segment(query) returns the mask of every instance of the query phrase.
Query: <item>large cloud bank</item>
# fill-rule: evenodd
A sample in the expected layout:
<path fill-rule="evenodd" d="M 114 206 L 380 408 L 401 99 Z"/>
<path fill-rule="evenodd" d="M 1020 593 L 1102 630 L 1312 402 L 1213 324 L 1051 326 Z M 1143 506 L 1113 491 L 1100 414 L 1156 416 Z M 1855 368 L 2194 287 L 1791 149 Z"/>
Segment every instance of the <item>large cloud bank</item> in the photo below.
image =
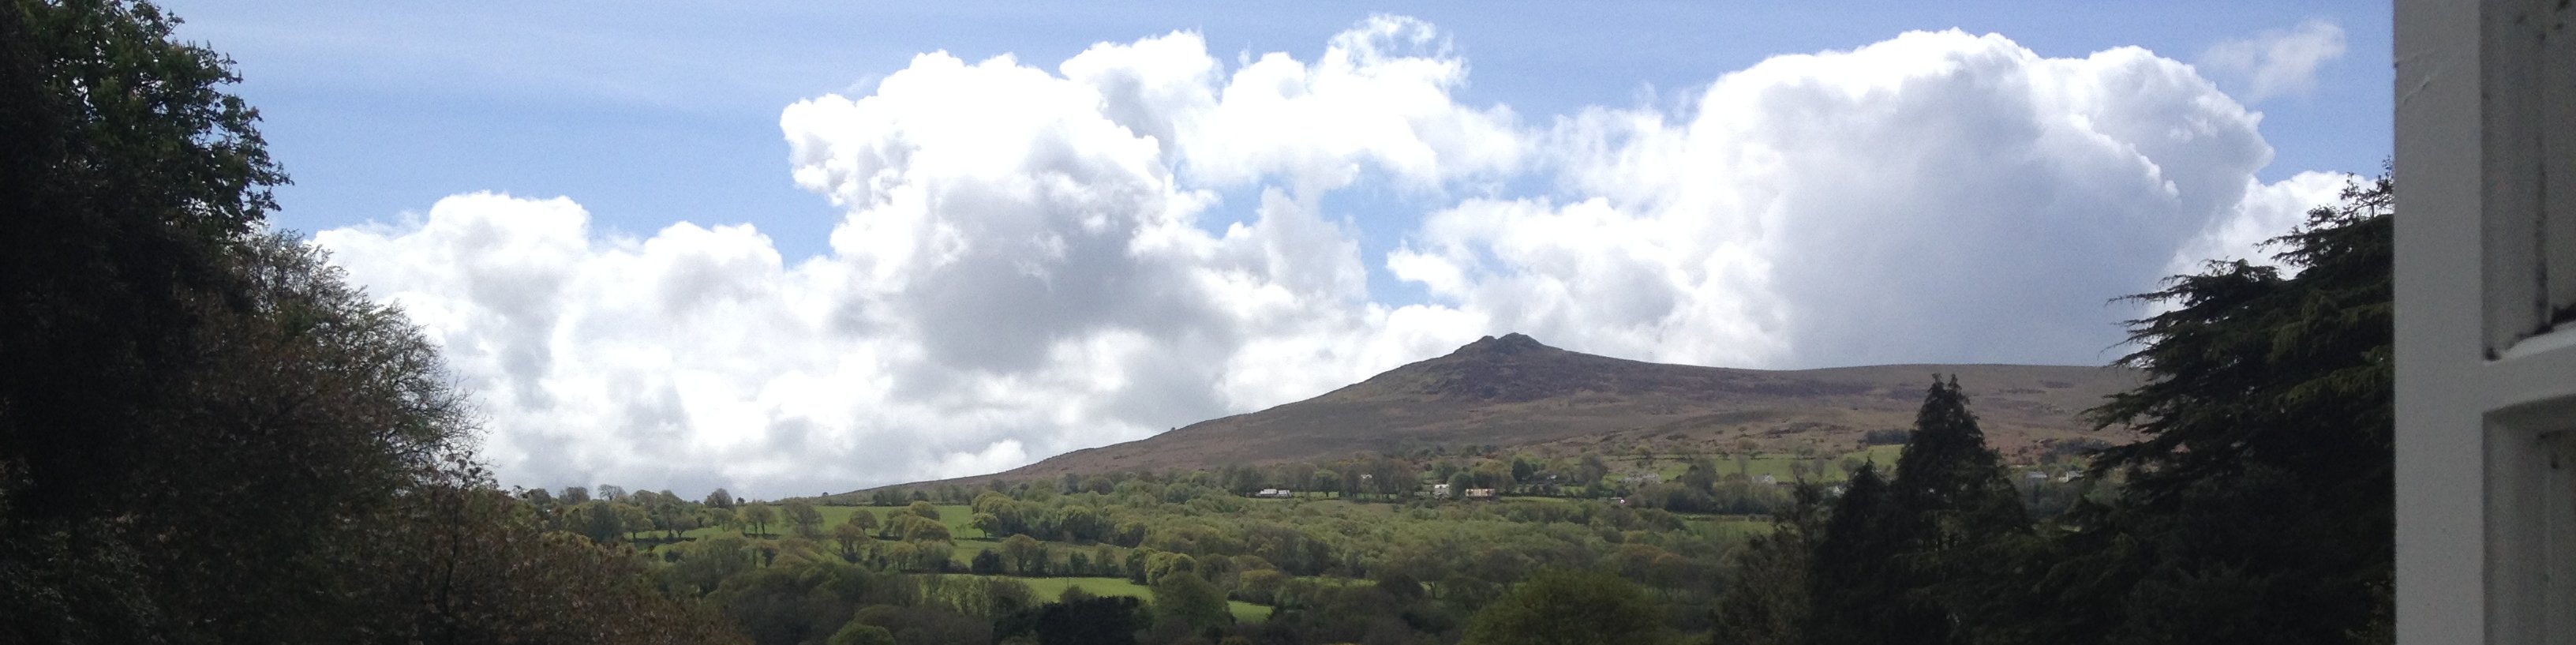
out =
<path fill-rule="evenodd" d="M 2344 180 L 2321 172 L 2266 185 L 2254 176 L 2271 158 L 2253 114 L 2186 65 L 2136 48 L 2046 59 L 2000 36 L 1913 32 L 1850 51 L 1778 57 L 1718 79 L 1680 108 L 1603 107 L 1543 120 L 1455 100 L 1469 69 L 1429 24 L 1375 17 L 1336 37 L 1312 62 L 1274 53 L 1227 63 L 1190 32 L 1095 47 L 1048 70 L 1006 56 L 977 62 L 925 53 L 860 97 L 826 96 L 788 106 L 780 117 L 797 182 L 839 208 L 828 255 L 788 263 L 753 226 L 676 223 L 644 239 L 599 234 L 575 202 L 490 194 L 454 195 L 400 222 L 316 234 L 360 283 L 402 305 L 439 340 L 488 420 L 487 453 L 507 481 L 536 487 L 591 483 L 786 496 L 999 470 L 1068 450 L 1143 437 L 1174 425 L 1289 402 L 1496 332 L 1523 331 L 1570 349 L 1648 360 L 1767 368 L 1902 362 L 2103 362 L 2134 307 L 2105 302 L 2208 257 L 2253 255 L 2249 243 L 2284 230 Z M 1448 205 L 1410 216 L 1395 252 L 1364 258 L 1352 214 L 1329 212 L 1325 197 L 1367 181 Z M 1424 302 L 1387 302 L 1368 288 L 1372 271 L 1420 286 Z"/>

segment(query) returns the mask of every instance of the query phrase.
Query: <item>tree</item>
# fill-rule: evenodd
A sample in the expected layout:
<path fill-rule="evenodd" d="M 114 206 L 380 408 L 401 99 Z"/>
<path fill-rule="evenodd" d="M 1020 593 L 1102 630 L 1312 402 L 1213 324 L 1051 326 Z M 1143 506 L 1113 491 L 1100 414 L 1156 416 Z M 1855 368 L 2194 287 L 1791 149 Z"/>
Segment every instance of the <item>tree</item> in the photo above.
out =
<path fill-rule="evenodd" d="M 906 508 L 907 513 L 930 520 L 937 521 L 942 519 L 940 513 L 935 506 L 927 501 L 913 501 Z"/>
<path fill-rule="evenodd" d="M 1586 452 L 1582 455 L 1575 470 L 1574 477 L 1577 483 L 1587 488 L 1587 494 L 1590 487 L 1599 483 L 1601 479 L 1610 473 L 1610 467 L 1596 454 Z"/>
<path fill-rule="evenodd" d="M 1036 540 L 1024 534 L 1015 534 L 1002 541 L 1002 552 L 1015 572 L 1021 575 L 1041 575 L 1045 573 L 1046 564 L 1044 547 Z"/>
<path fill-rule="evenodd" d="M 1747 537 L 1746 544 L 1735 556 L 1736 579 L 1716 601 L 1710 642 L 1722 644 L 1751 645 L 1794 645 L 1810 642 L 1806 635 L 1812 592 L 1808 582 L 1825 519 L 1824 492 L 1815 483 L 1801 483 L 1794 489 L 1792 505 L 1774 515 L 1771 534 Z M 1867 474 L 1877 487 L 1875 472 Z"/>
<path fill-rule="evenodd" d="M 755 534 L 766 533 L 766 526 L 777 519 L 776 511 L 766 504 L 754 503 L 744 508 L 742 512 L 743 521 L 749 523 L 753 528 Z"/>
<path fill-rule="evenodd" d="M 577 505 L 591 500 L 588 489 L 580 486 L 569 486 L 564 488 L 560 498 L 564 505 Z"/>
<path fill-rule="evenodd" d="M 873 532 L 878 526 L 878 522 L 874 514 L 863 508 L 854 510 L 850 516 L 845 520 L 844 525 L 850 526 L 865 532 Z"/>
<path fill-rule="evenodd" d="M 1255 569 L 1241 573 L 1238 579 L 1236 593 L 1246 601 L 1262 604 L 1274 604 L 1277 591 L 1293 578 L 1277 569 Z"/>
<path fill-rule="evenodd" d="M 715 488 L 706 498 L 703 503 L 706 507 L 729 509 L 734 506 L 735 500 L 725 488 Z"/>
<path fill-rule="evenodd" d="M 1146 624 L 1146 613 L 1138 599 L 1131 597 L 1076 597 L 1077 586 L 1066 589 L 1063 601 L 1042 606 L 1034 623 L 1039 645 L 1135 645 L 1136 632 Z"/>
<path fill-rule="evenodd" d="M 1543 645 L 1660 643 L 1670 639 L 1657 604 L 1629 582 L 1609 573 L 1583 571 L 1549 570 L 1527 578 L 1473 616 L 1467 625 L 1461 645 Z"/>
<path fill-rule="evenodd" d="M 1680 485 L 1703 493 L 1712 493 L 1719 477 L 1715 462 L 1705 458 L 1692 459 L 1687 471 L 1676 480 Z"/>
<path fill-rule="evenodd" d="M 582 534 L 598 544 L 613 544 L 626 532 L 623 520 L 610 503 L 588 502 L 577 508 L 582 521 Z"/>
<path fill-rule="evenodd" d="M 1205 579 L 1192 573 L 1184 572 L 1158 577 L 1151 585 L 1154 612 L 1159 623 L 1185 625 L 1191 633 L 1202 633 L 1232 624 L 1232 616 L 1224 596 Z"/>
<path fill-rule="evenodd" d="M 823 519 L 819 511 L 810 503 L 801 499 L 787 501 L 783 506 L 785 518 L 794 528 L 797 534 L 808 539 L 820 538 Z"/>
<path fill-rule="evenodd" d="M 2032 575 L 1996 584 L 2091 610 L 2035 615 L 1993 609 L 2007 621 L 2028 625 L 2026 642 L 2083 637 L 2115 642 L 2329 642 L 2388 631 L 2393 575 L 2393 182 L 2386 176 L 2346 187 L 2339 204 L 2311 209 L 2303 226 L 2271 242 L 2281 269 L 2238 261 L 2208 263 L 2200 273 L 2170 279 L 2163 290 L 2133 297 L 2169 307 L 2130 326 L 2135 350 L 2120 362 L 2146 372 L 2145 383 L 2090 412 L 2096 424 L 2134 428 L 2145 440 L 2095 452 L 2092 478 L 2121 474 L 2127 483 L 2108 504 L 2080 504 L 2063 517 L 2069 531 L 2025 554 Z"/>
<path fill-rule="evenodd" d="M 171 20 L 148 4 L 95 0 L 11 0 L 0 8 L 0 176 L 9 227 L 0 232 L 0 544 L 0 643 L 727 642 L 735 640 L 653 592 L 633 558 L 545 528 L 539 512 L 497 487 L 471 456 L 472 421 L 432 342 L 395 309 L 370 301 L 316 248 L 263 224 L 271 187 L 285 182 L 253 127 L 257 113 L 222 87 L 236 80 L 222 55 L 171 39 Z"/>
<path fill-rule="evenodd" d="M 1815 643 L 1935 642 L 1948 632 L 1939 612 L 1908 596 L 1915 581 L 1904 574 L 1901 565 L 1906 552 L 1902 534 L 1890 528 L 1895 510 L 1889 485 L 1877 475 L 1875 465 L 1865 464 L 1847 481 L 1845 492 L 1832 502 L 1820 536 L 1815 538 L 1805 581 L 1807 622 L 1801 631 Z"/>
<path fill-rule="evenodd" d="M 931 541 L 941 542 L 953 540 L 953 536 L 943 523 L 913 515 L 906 514 L 897 516 L 888 524 L 888 528 L 903 540 L 916 542 Z"/>
<path fill-rule="evenodd" d="M 884 628 L 852 620 L 837 631 L 826 641 L 827 645 L 896 645 L 897 641 L 891 632 Z"/>
<path fill-rule="evenodd" d="M 979 575 L 1000 575 L 1006 573 L 1007 569 L 1004 557 L 989 548 L 978 550 L 977 554 L 970 559 L 970 572 Z"/>
<path fill-rule="evenodd" d="M 1901 530 L 1920 528 L 1924 533 L 1908 537 L 1922 541 L 1916 547 L 1937 550 L 2005 532 L 2019 531 L 2027 527 L 2027 518 L 1997 453 L 1988 447 L 1955 375 L 1945 383 L 1935 378 L 1896 465 L 1891 497 L 1896 507 L 1911 515 L 1894 528 Z"/>
<path fill-rule="evenodd" d="M 0 85 L 8 148 L 0 157 L 0 199 L 12 213 L 9 233 L 0 242 L 0 346 L 0 455 L 24 475 L 11 493 L 13 514 L 60 519 L 132 502 L 152 484 L 132 470 L 168 457 L 157 454 L 161 430 L 151 412 L 189 408 L 185 385 L 198 375 L 190 359 L 227 305 L 200 306 L 238 293 L 229 259 L 248 243 L 273 202 L 269 188 L 285 182 L 254 126 L 258 113 L 222 90 L 236 79 L 222 55 L 171 40 L 169 23 L 153 7 L 91 2 L 50 5 L 20 0 L 0 14 L 0 41 L 8 42 Z"/>
<path fill-rule="evenodd" d="M 844 560 L 854 562 L 858 560 L 859 554 L 858 545 L 873 542 L 867 531 L 849 523 L 845 523 L 834 527 L 834 538 L 841 550 L 841 554 Z"/>

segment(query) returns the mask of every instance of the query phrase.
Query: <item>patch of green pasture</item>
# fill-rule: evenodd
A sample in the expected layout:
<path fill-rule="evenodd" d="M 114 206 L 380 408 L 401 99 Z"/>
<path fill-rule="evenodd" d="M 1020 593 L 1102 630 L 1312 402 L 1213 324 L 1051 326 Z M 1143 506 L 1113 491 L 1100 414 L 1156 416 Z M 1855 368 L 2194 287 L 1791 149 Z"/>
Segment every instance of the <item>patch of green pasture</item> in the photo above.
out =
<path fill-rule="evenodd" d="M 1902 453 L 1903 445 L 1873 445 L 1864 450 L 1845 453 L 1842 457 L 1859 457 L 1875 462 L 1877 469 L 1883 473 L 1892 469 Z"/>
<path fill-rule="evenodd" d="M 1776 525 L 1768 519 L 1736 518 L 1715 519 L 1711 524 L 1711 530 L 1720 536 L 1736 539 L 1768 535 L 1776 530 Z"/>
<path fill-rule="evenodd" d="M 963 505 L 935 505 L 941 520 L 955 538 L 981 537 L 981 532 L 971 527 L 973 512 L 970 506 Z M 826 527 L 835 526 L 844 522 L 855 513 L 866 512 L 873 514 L 881 527 L 893 513 L 901 511 L 906 507 L 846 506 L 818 506 L 817 510 L 822 513 Z"/>
<path fill-rule="evenodd" d="M 961 567 L 971 565 L 973 558 L 982 550 L 990 549 L 999 552 L 1000 544 L 998 540 L 980 539 L 972 540 L 957 540 L 952 543 L 951 560 Z M 1050 542 L 1049 544 L 1063 544 Z"/>
<path fill-rule="evenodd" d="M 1054 578 L 1012 578 L 1028 585 L 1040 601 L 1055 602 L 1067 588 L 1078 586 L 1095 596 L 1110 597 L 1134 597 L 1151 604 L 1152 591 L 1125 578 L 1105 577 L 1058 577 Z M 1229 609 L 1238 623 L 1254 624 L 1266 621 L 1272 607 L 1229 599 Z"/>
<path fill-rule="evenodd" d="M 978 548 L 968 548 L 964 545 L 984 536 L 970 526 L 972 515 L 971 507 L 961 505 L 940 505 L 936 507 L 940 514 L 942 523 L 948 527 L 954 540 L 959 544 L 956 562 L 968 563 Z M 865 512 L 875 515 L 881 527 L 888 515 L 904 507 L 816 506 L 822 517 L 822 527 L 828 542 L 832 528 L 846 522 L 853 514 Z M 750 527 L 731 529 L 718 526 L 708 526 L 681 532 L 683 540 L 696 540 L 728 535 L 754 539 L 749 533 Z M 765 534 L 769 537 L 784 537 L 793 533 L 792 525 L 782 517 L 767 524 Z M 993 546 L 993 541 L 974 542 L 984 546 Z M 783 516 L 783 509 L 773 505 L 773 509 Z"/>
<path fill-rule="evenodd" d="M 1272 611 L 1272 607 L 1234 600 L 1228 600 L 1229 610 L 1237 623 L 1242 624 L 1257 624 L 1265 622 Z"/>
<path fill-rule="evenodd" d="M 1018 578 L 1022 582 L 1028 584 L 1042 601 L 1056 601 L 1067 588 L 1078 586 L 1095 596 L 1121 596 L 1151 599 L 1151 591 L 1147 587 L 1135 583 L 1125 578 L 1109 577 L 1058 577 L 1054 578 Z"/>
<path fill-rule="evenodd" d="M 1765 454 L 1740 461 L 1733 456 L 1714 454 L 1706 455 L 1715 465 L 1721 477 L 1740 473 L 1753 478 L 1768 475 L 1784 483 L 1798 479 L 1792 465 L 1802 461 L 1812 464 L 1822 463 L 1826 471 L 1822 478 L 1829 481 L 1838 481 L 1844 477 L 1837 464 L 1842 455 L 1821 456 L 1810 458 L 1800 458 L 1793 454 Z M 1703 455 L 1685 455 L 1660 456 L 1652 461 L 1652 470 L 1666 481 L 1674 481 L 1687 472 L 1692 461 L 1703 457 Z"/>

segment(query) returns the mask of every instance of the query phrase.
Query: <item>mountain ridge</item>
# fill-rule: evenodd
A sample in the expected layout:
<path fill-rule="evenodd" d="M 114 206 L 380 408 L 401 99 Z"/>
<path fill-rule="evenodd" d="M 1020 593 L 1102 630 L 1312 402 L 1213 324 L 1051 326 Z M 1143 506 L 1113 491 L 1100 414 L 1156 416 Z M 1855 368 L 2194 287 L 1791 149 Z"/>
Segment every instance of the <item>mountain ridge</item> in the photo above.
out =
<path fill-rule="evenodd" d="M 2124 442 L 2135 437 L 2121 430 L 2093 431 L 2079 414 L 2110 394 L 2136 386 L 2137 372 L 2119 367 L 1984 364 L 1906 364 L 1791 370 L 1763 370 L 1656 363 L 1587 354 L 1549 346 L 1521 333 L 1482 337 L 1445 355 L 1417 361 L 1304 400 L 1194 423 L 1143 439 L 1071 451 L 1003 472 L 895 486 L 900 487 L 1038 478 L 1134 469 L 1205 468 L 1223 465 L 1332 460 L 1363 452 L 1387 453 L 1427 445 L 1485 445 L 1550 452 L 1644 445 L 1676 450 L 1732 448 L 1750 442 L 1761 450 L 1789 450 L 1805 444 L 1833 450 L 1850 449 L 1866 431 L 1906 428 L 1934 374 L 1958 375 L 1992 444 L 2008 455 L 2042 448 L 2048 442 L 2079 438 Z"/>

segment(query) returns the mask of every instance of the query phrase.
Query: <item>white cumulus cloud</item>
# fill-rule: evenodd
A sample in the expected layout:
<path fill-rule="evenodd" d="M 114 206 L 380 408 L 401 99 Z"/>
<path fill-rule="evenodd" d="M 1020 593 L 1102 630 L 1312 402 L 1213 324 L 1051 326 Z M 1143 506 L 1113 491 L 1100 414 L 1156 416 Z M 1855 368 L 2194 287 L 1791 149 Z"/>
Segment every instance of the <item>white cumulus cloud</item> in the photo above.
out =
<path fill-rule="evenodd" d="M 1313 395 L 1488 334 L 1522 330 L 1559 346 L 1631 358 L 1761 367 L 1936 361 L 2099 362 L 2132 310 L 2107 303 L 2205 255 L 2243 255 L 2341 182 L 2326 172 L 2266 185 L 2253 177 L 2271 158 L 2251 114 L 2188 66 L 2135 48 L 2045 59 L 2000 36 L 1916 32 L 1848 51 L 1778 57 L 1718 79 L 1681 108 L 1597 107 L 1531 124 L 1505 106 L 1460 104 L 1469 66 L 1428 23 L 1376 16 L 1333 38 L 1312 62 L 1273 53 L 1222 61 L 1192 32 L 1098 45 L 1047 70 L 1007 56 L 972 62 L 929 52 L 865 90 L 798 101 L 779 116 L 796 182 L 839 210 L 827 254 L 789 264 L 754 226 L 677 223 L 640 239 L 601 233 L 573 201 L 481 193 L 452 196 L 394 223 L 319 232 L 314 238 L 372 292 L 401 304 L 440 342 L 492 429 L 486 451 L 507 481 L 540 487 L 593 483 L 782 496 L 984 472 Z M 1400 248 L 1365 258 L 1351 214 L 1331 211 L 1326 196 L 1369 179 L 1445 204 L 1399 223 Z M 1371 271 L 1421 286 L 1423 302 L 1374 300 Z M 1536 194 L 1501 194 L 1507 185 L 1546 185 Z"/>
<path fill-rule="evenodd" d="M 2215 71 L 2228 81 L 2239 84 L 2244 90 L 2246 100 L 2258 102 L 2277 97 L 2307 95 L 2315 90 L 2318 69 L 2326 63 L 2341 57 L 2346 51 L 2346 35 L 2339 26 L 2323 20 L 2310 20 L 2291 30 L 2267 30 L 2250 37 L 2225 41 L 2209 47 L 2198 60 L 2200 65 Z"/>
<path fill-rule="evenodd" d="M 1469 310 L 1486 312 L 1508 326 L 1606 353 L 1695 363 L 1806 366 L 1910 362 L 2100 362 L 2132 308 L 2105 301 L 2144 289 L 2175 267 L 2176 251 L 2230 251 L 2259 238 L 2246 231 L 2282 224 L 2280 204 L 2317 196 L 2318 174 L 2270 188 L 2252 178 L 2273 154 L 2256 129 L 2258 119 L 2186 65 L 2129 47 L 2066 60 L 2041 57 L 2001 36 L 1916 32 L 1850 51 L 1776 57 L 1718 80 L 1679 114 L 1647 109 L 1594 109 L 1558 121 L 1545 137 L 1567 196 L 1471 201 L 1429 217 L 1414 244 L 1389 258 L 1388 269 Z"/>

